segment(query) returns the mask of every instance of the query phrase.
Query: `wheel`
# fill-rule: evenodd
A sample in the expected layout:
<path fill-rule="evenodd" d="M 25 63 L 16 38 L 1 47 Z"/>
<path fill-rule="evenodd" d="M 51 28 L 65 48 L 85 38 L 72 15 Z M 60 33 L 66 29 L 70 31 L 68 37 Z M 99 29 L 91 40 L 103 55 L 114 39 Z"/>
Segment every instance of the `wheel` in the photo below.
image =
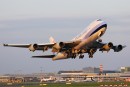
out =
<path fill-rule="evenodd" d="M 81 55 L 80 54 L 79 59 L 81 59 Z"/>
<path fill-rule="evenodd" d="M 76 58 L 76 54 L 74 54 L 74 60 Z"/>
<path fill-rule="evenodd" d="M 84 55 L 81 57 L 84 58 Z"/>
<path fill-rule="evenodd" d="M 93 55 L 89 55 L 89 58 L 93 58 Z"/>
<path fill-rule="evenodd" d="M 79 59 L 83 59 L 84 57 L 84 55 L 80 54 Z"/>
<path fill-rule="evenodd" d="M 75 59 L 76 58 L 76 54 L 72 54 L 72 57 L 70 58 Z"/>

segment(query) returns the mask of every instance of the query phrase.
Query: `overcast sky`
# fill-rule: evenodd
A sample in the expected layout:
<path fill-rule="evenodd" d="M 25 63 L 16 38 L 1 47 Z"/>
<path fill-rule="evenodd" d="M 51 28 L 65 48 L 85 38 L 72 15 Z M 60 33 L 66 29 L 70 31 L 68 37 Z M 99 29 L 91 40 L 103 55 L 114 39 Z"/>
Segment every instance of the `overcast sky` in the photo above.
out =
<path fill-rule="evenodd" d="M 103 64 L 103 69 L 117 69 L 122 66 L 130 66 L 130 51 L 130 46 L 129 48 L 130 40 L 130 4 L 129 6 L 130 0 L 0 0 L 0 45 L 1 43 L 0 50 L 0 74 L 15 73 L 24 73 L 22 74 L 40 72 L 42 66 L 43 72 L 56 72 L 60 70 L 80 70 L 84 67 L 92 66 L 93 67 L 99 67 L 100 64 Z M 99 52 L 95 53 L 93 59 L 89 59 L 87 53 L 84 59 L 78 59 L 73 60 L 73 59 L 54 61 L 50 59 L 32 59 L 31 56 L 35 55 L 48 54 L 52 53 L 48 52 L 43 53 L 42 51 L 31 52 L 27 49 L 13 48 L 3 47 L 2 44 L 5 43 L 44 43 L 48 42 L 49 37 L 52 36 L 59 42 L 62 41 L 69 41 L 78 34 L 93 21 L 98 18 L 102 19 L 107 22 L 108 28 L 106 32 L 102 38 L 104 42 L 112 42 L 116 45 L 121 44 L 128 46 L 119 53 L 114 53 L 112 49 L 109 53 L 104 52 L 104 53 Z"/>

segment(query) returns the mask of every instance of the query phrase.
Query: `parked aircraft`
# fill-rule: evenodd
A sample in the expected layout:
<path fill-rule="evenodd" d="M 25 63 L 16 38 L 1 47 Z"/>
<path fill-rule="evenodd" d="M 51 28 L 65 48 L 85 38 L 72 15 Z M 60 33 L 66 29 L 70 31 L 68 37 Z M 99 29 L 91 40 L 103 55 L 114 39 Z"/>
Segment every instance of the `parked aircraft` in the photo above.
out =
<path fill-rule="evenodd" d="M 51 76 L 48 78 L 42 78 L 40 82 L 53 82 L 57 79 L 56 78 Z"/>
<path fill-rule="evenodd" d="M 40 44 L 34 43 L 36 44 L 4 44 L 4 46 L 15 47 L 27 48 L 31 51 L 42 50 L 43 52 L 49 50 L 47 49 L 51 49 L 53 53 L 55 53 L 56 54 L 48 55 L 32 56 L 34 58 L 52 58 L 52 60 L 58 60 L 71 58 L 75 59 L 78 55 L 80 59 L 84 58 L 84 53 L 88 53 L 89 57 L 89 58 L 93 58 L 93 54 L 99 49 L 99 51 L 107 51 L 107 52 L 111 49 L 115 50 L 114 51 L 114 52 L 118 52 L 122 50 L 125 46 L 118 44 L 120 45 L 113 45 L 113 43 L 112 42 L 104 43 L 103 43 L 101 38 L 99 37 L 103 36 L 103 35 L 107 29 L 107 23 L 100 19 L 98 19 L 96 20 L 89 25 L 86 29 L 77 36 L 70 41 L 64 41 L 56 42 L 53 37 L 50 37 L 50 43 Z"/>

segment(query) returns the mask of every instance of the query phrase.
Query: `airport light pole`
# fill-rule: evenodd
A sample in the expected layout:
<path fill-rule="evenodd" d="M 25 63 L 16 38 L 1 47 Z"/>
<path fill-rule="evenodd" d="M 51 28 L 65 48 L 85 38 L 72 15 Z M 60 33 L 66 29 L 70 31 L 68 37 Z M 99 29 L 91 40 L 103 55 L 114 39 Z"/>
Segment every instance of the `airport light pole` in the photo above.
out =
<path fill-rule="evenodd" d="M 42 75 L 43 71 L 43 67 L 40 67 L 41 75 L 41 80 L 43 77 Z"/>
<path fill-rule="evenodd" d="M 103 72 L 103 66 L 104 65 L 100 64 L 99 69 L 99 81 L 102 81 L 103 80 L 102 76 Z"/>

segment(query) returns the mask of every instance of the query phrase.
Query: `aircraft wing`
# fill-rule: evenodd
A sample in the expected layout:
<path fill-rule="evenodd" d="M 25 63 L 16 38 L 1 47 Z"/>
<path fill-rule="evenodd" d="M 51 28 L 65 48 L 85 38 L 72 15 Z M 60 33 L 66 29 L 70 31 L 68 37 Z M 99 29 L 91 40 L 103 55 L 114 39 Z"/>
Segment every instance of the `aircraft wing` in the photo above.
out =
<path fill-rule="evenodd" d="M 122 50 L 122 49 L 126 47 L 127 46 L 119 45 L 121 44 L 117 45 L 113 45 L 113 43 L 112 42 L 106 43 L 104 43 L 96 41 L 96 42 L 93 43 L 93 47 L 97 49 L 100 49 L 98 50 L 103 52 L 104 51 L 109 51 L 111 49 L 115 50 L 114 51 L 114 52 L 118 52 Z"/>
<path fill-rule="evenodd" d="M 3 46 L 16 47 L 27 48 L 31 45 L 29 44 L 3 44 Z"/>
<path fill-rule="evenodd" d="M 34 52 L 35 50 L 39 50 L 48 51 L 46 50 L 51 49 L 55 48 L 53 49 L 63 48 L 68 49 L 66 48 L 71 48 L 75 46 L 81 42 L 82 41 L 67 41 L 69 42 L 64 42 L 54 43 L 50 43 L 38 44 L 34 43 L 36 44 L 3 44 L 3 46 L 10 47 L 17 47 L 24 48 L 28 48 L 29 50 Z M 59 46 L 60 46 L 60 47 L 59 48 Z M 56 50 L 56 52 L 57 52 L 57 51 Z"/>
<path fill-rule="evenodd" d="M 100 52 L 101 51 L 104 52 L 102 51 L 107 51 L 107 52 L 111 50 L 112 48 L 114 51 L 115 52 L 120 52 L 123 48 L 127 47 L 119 44 L 120 45 L 113 45 L 113 43 L 111 42 L 107 43 L 99 42 L 101 41 L 96 41 L 94 42 L 90 45 L 89 46 L 87 50 L 88 50 L 88 52 L 89 58 L 93 58 L 93 54 L 97 51 L 98 48 Z"/>
<path fill-rule="evenodd" d="M 78 41 L 72 41 L 64 43 L 66 44 L 66 46 L 73 47 L 77 45 L 82 41 L 80 40 L 76 40 Z"/>
<path fill-rule="evenodd" d="M 44 50 L 42 51 L 49 49 L 47 48 L 52 48 L 55 43 L 46 43 L 44 44 L 3 44 L 3 46 L 12 47 L 16 47 L 25 48 L 29 48 L 30 51 L 40 50 Z"/>
<path fill-rule="evenodd" d="M 52 58 L 56 55 L 41 55 L 39 56 L 32 56 L 32 58 Z"/>

